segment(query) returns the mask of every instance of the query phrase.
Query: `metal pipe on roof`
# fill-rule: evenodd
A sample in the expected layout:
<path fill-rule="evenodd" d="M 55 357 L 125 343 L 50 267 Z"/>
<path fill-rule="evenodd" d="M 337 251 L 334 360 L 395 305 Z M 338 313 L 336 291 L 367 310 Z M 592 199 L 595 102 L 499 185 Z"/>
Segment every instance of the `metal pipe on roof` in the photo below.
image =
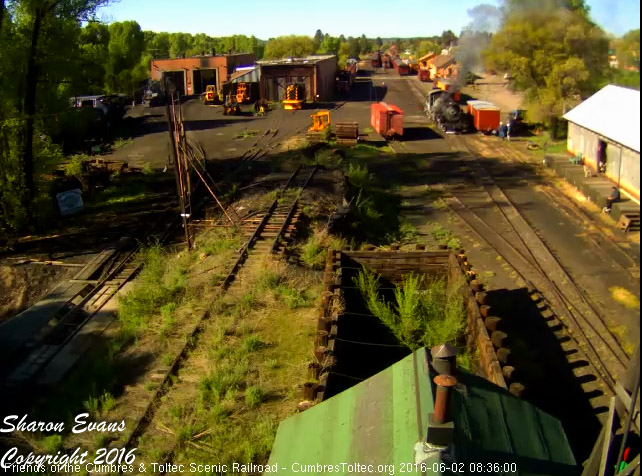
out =
<path fill-rule="evenodd" d="M 433 421 L 437 424 L 443 424 L 450 421 L 449 409 L 450 391 L 451 387 L 457 384 L 457 379 L 450 375 L 439 375 L 433 380 L 437 386 L 433 417 Z"/>

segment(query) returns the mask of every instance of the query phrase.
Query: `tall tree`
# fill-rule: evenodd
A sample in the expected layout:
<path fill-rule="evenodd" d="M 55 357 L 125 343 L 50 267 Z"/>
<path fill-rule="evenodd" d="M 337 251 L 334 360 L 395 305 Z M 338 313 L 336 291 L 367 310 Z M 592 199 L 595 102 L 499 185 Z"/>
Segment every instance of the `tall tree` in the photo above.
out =
<path fill-rule="evenodd" d="M 552 123 L 571 103 L 591 94 L 602 84 L 607 68 L 608 40 L 601 29 L 590 20 L 587 8 L 581 0 L 567 0 L 560 5 L 556 0 L 542 0 L 530 3 L 522 0 L 509 0 L 500 30 L 492 38 L 488 49 L 485 54 L 488 67 L 511 73 L 516 87 L 524 92 L 534 118 Z"/>
<path fill-rule="evenodd" d="M 7 5 L 19 12 L 25 27 L 28 40 L 27 44 L 25 80 L 20 111 L 23 121 L 20 137 L 20 155 L 24 184 L 24 190 L 22 201 L 28 223 L 33 223 L 32 204 L 36 194 L 34 171 L 34 146 L 35 116 L 37 105 L 38 82 L 42 73 L 40 62 L 40 58 L 45 55 L 41 48 L 43 30 L 51 34 L 55 34 L 55 28 L 50 28 L 57 22 L 89 20 L 99 6 L 106 4 L 109 0 L 8 0 Z"/>
<path fill-rule="evenodd" d="M 317 29 L 313 38 L 314 41 L 315 51 L 319 49 L 321 43 L 324 37 L 323 32 L 319 29 Z"/>
<path fill-rule="evenodd" d="M 106 82 L 106 87 L 109 92 L 124 92 L 131 93 L 135 89 L 138 78 L 134 74 L 134 68 L 139 64 L 144 48 L 144 35 L 138 23 L 134 21 L 127 21 L 112 23 L 109 27 L 109 46 L 108 44 L 109 57 L 107 65 Z"/>
<path fill-rule="evenodd" d="M 288 36 L 282 36 L 269 40 L 265 48 L 264 56 L 270 59 L 274 59 L 290 57 L 303 57 L 312 54 L 316 51 L 313 39 L 308 36 L 301 36 L 292 35 Z"/>

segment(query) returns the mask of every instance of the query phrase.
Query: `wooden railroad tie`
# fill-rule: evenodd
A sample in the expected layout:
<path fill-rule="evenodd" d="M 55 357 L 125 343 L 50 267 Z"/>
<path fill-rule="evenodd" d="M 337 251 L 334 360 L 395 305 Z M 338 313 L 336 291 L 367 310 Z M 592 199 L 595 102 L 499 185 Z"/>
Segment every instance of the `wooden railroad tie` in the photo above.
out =
<path fill-rule="evenodd" d="M 640 231 L 640 213 L 626 212 L 621 215 L 617 224 L 617 228 L 622 230 L 626 233 L 630 231 Z"/>

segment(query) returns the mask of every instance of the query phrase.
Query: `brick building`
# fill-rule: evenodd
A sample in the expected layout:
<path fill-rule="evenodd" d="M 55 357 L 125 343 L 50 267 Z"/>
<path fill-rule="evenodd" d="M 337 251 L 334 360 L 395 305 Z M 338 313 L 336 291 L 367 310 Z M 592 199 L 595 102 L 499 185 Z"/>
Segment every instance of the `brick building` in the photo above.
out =
<path fill-rule="evenodd" d="M 313 101 L 318 96 L 319 100 L 325 101 L 333 98 L 335 90 L 335 81 L 337 70 L 337 57 L 333 55 L 320 55 L 303 58 L 292 58 L 277 60 L 268 60 L 256 62 L 260 69 L 260 84 L 261 98 L 273 101 L 282 101 L 287 85 L 295 83 L 304 84 L 307 101 Z"/>
<path fill-rule="evenodd" d="M 163 82 L 166 79 L 170 80 L 183 95 L 194 95 L 203 93 L 207 85 L 214 84 L 219 89 L 221 84 L 229 80 L 235 69 L 240 66 L 250 66 L 254 64 L 256 57 L 254 53 L 240 53 L 242 54 L 207 55 L 185 58 L 161 59 L 153 60 L 151 66 L 151 79 Z"/>

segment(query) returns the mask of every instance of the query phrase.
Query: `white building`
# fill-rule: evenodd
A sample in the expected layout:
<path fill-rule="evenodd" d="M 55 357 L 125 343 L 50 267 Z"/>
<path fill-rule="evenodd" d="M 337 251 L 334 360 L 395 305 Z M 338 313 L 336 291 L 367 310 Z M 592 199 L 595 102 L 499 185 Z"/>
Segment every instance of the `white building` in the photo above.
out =
<path fill-rule="evenodd" d="M 639 199 L 640 195 L 640 91 L 612 85 L 608 85 L 567 113 L 564 117 L 569 123 L 567 150 L 574 155 L 581 154 L 585 164 L 597 171 L 599 161 L 606 163 L 605 175 L 620 187 Z"/>

